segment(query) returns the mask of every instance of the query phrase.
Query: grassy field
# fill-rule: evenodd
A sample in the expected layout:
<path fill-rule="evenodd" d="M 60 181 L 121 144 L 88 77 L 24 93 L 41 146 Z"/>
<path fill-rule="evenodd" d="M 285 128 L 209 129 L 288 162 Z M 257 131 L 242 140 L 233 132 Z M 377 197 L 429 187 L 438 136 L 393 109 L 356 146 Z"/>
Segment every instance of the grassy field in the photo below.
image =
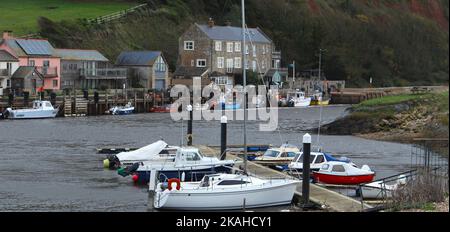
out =
<path fill-rule="evenodd" d="M 118 11 L 126 9 L 139 4 L 137 1 L 113 0 L 94 0 L 90 1 L 84 0 L 22 0 L 18 1 L 10 0 L 0 0 L 0 31 L 8 30 L 12 30 L 15 35 L 23 35 L 37 32 L 37 19 L 42 16 L 57 21 L 67 19 L 92 18 L 112 13 Z"/>
<path fill-rule="evenodd" d="M 356 108 L 365 107 L 379 106 L 386 105 L 391 105 L 412 100 L 416 100 L 426 98 L 431 96 L 431 94 L 401 94 L 403 95 L 398 95 L 388 96 L 380 98 L 371 99 L 366 101 L 364 101 L 357 105 Z"/>

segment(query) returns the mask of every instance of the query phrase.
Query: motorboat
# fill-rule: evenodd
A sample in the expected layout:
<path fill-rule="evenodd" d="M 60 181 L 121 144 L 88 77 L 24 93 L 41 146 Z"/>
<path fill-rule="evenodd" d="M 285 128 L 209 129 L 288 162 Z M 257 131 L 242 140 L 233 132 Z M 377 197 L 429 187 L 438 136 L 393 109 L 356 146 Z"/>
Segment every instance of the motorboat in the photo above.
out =
<path fill-rule="evenodd" d="M 159 141 L 135 150 L 123 152 L 113 155 L 108 155 L 106 159 L 103 162 L 105 168 L 115 169 L 124 166 L 128 166 L 132 165 L 137 162 L 151 161 L 166 160 L 174 160 L 176 153 L 180 147 L 176 146 L 170 146 L 160 139 Z"/>
<path fill-rule="evenodd" d="M 315 152 L 311 152 L 310 155 L 310 170 L 313 171 L 319 171 L 323 164 L 333 161 L 340 162 L 350 163 L 351 161 L 347 157 L 343 157 L 337 158 L 332 156 L 331 154 L 319 151 Z M 293 160 L 288 166 L 288 170 L 289 169 L 293 171 L 302 172 L 303 170 L 303 152 L 301 152 L 297 154 L 297 155 Z"/>
<path fill-rule="evenodd" d="M 7 108 L 4 114 L 7 118 L 12 119 L 30 119 L 51 118 L 55 118 L 59 110 L 59 107 L 55 108 L 53 106 L 50 101 L 35 100 L 34 102 L 33 100 L 33 107 L 28 109 L 17 109 L 13 110 L 12 108 Z"/>
<path fill-rule="evenodd" d="M 298 155 L 300 151 L 298 147 L 294 145 L 290 144 L 284 144 L 279 147 L 270 148 L 266 150 L 264 154 L 261 156 L 255 157 L 253 161 L 256 163 L 269 166 L 273 166 L 283 164 L 288 164 Z"/>
<path fill-rule="evenodd" d="M 331 161 L 323 164 L 319 171 L 313 171 L 313 177 L 316 182 L 320 183 L 336 185 L 359 185 L 359 184 L 372 182 L 375 176 L 375 172 L 374 172 L 366 165 L 364 165 L 360 168 L 359 168 L 352 164 L 343 162 Z"/>
<path fill-rule="evenodd" d="M 192 147 L 182 147 L 177 150 L 175 157 L 171 159 L 159 159 L 137 162 L 129 166 L 118 169 L 118 174 L 125 177 L 125 176 L 132 175 L 133 181 L 140 183 L 148 183 L 150 176 L 152 170 L 157 171 L 162 176 L 169 178 L 178 178 L 184 181 L 199 181 L 205 174 L 224 173 L 230 173 L 236 161 L 234 160 L 220 160 L 215 157 L 206 157 L 202 155 L 198 148 Z"/>
<path fill-rule="evenodd" d="M 239 174 L 214 174 L 204 176 L 202 180 L 198 182 L 181 182 L 178 180 L 170 180 L 166 183 L 159 183 L 156 188 L 154 199 L 154 207 L 158 209 L 175 210 L 230 210 L 285 205 L 290 204 L 293 198 L 296 186 L 300 181 L 291 179 L 262 179 L 251 176 Z M 178 184 L 173 187 L 174 183 Z"/>
<path fill-rule="evenodd" d="M 131 102 L 129 102 L 124 106 L 116 106 L 112 107 L 109 111 L 112 115 L 128 115 L 134 113 L 134 109 L 136 109 L 132 106 Z"/>
<path fill-rule="evenodd" d="M 311 99 L 311 105 L 329 105 L 330 99 L 325 100 L 323 99 L 323 95 L 322 93 L 317 91 L 315 94 L 314 93 Z"/>
<path fill-rule="evenodd" d="M 310 97 L 306 97 L 304 92 L 297 90 L 296 92 L 292 93 L 288 93 L 288 98 L 287 96 L 288 101 L 287 103 L 289 107 L 305 107 L 309 106 L 311 102 L 311 98 Z"/>
<path fill-rule="evenodd" d="M 171 105 L 164 105 L 162 106 L 155 106 L 151 108 L 150 108 L 149 112 L 154 113 L 170 113 L 171 111 Z"/>
<path fill-rule="evenodd" d="M 356 190 L 356 196 L 361 198 L 361 194 L 364 199 L 382 199 L 391 198 L 392 196 L 393 191 L 394 191 L 401 187 L 406 185 L 407 181 L 407 179 L 406 175 L 399 175 L 397 179 L 394 181 L 390 181 L 395 183 L 391 184 L 388 184 L 384 181 L 377 181 L 361 185 Z"/>

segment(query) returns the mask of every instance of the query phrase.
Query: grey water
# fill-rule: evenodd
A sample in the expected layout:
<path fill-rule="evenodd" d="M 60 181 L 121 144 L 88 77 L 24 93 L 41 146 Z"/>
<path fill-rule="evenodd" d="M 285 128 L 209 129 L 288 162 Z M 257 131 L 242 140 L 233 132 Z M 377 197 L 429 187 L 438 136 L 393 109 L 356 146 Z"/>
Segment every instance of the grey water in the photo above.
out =
<path fill-rule="evenodd" d="M 129 178 L 123 178 L 113 171 L 103 169 L 102 164 L 105 155 L 96 154 L 96 147 L 139 147 L 147 145 L 161 138 L 171 145 L 180 145 L 185 138 L 187 122 L 174 122 L 168 114 L 137 114 L 125 116 L 109 116 L 31 120 L 0 120 L 0 211 L 147 211 L 147 188 L 134 186 Z M 338 156 L 346 156 L 359 165 L 367 164 L 377 172 L 377 179 L 410 170 L 411 158 L 411 146 L 407 144 L 373 141 L 351 136 L 333 136 L 321 135 L 319 143 L 324 150 Z M 279 109 L 279 130 L 268 132 L 259 132 L 260 121 L 248 121 L 247 126 L 247 140 L 249 144 L 269 144 L 278 145 L 287 142 L 301 146 L 302 137 L 306 131 L 317 127 L 319 123 L 320 107 L 298 109 Z M 220 121 L 194 121 L 193 136 L 194 144 L 213 145 L 220 145 Z M 243 121 L 228 121 L 228 144 L 243 144 Z M 322 125 L 345 115 L 347 106 L 322 107 Z M 313 146 L 318 144 L 317 135 L 313 135 Z"/>

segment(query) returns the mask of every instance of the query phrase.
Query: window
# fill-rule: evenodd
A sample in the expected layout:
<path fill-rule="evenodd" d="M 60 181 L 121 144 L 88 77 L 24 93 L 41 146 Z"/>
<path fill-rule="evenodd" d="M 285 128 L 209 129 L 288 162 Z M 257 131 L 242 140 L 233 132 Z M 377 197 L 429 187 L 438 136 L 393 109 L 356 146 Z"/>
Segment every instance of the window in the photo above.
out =
<path fill-rule="evenodd" d="M 52 107 L 52 105 L 48 102 L 46 102 L 45 105 L 47 107 Z"/>
<path fill-rule="evenodd" d="M 206 59 L 197 59 L 197 67 L 206 67 Z"/>
<path fill-rule="evenodd" d="M 283 158 L 287 157 L 287 153 L 286 152 L 282 152 L 284 153 L 281 153 L 280 157 L 284 157 Z"/>
<path fill-rule="evenodd" d="M 45 67 L 49 67 L 50 65 L 48 60 L 44 60 L 43 63 L 44 68 Z"/>
<path fill-rule="evenodd" d="M 184 50 L 194 50 L 194 41 L 184 41 Z"/>
<path fill-rule="evenodd" d="M 256 45 L 252 45 L 253 58 L 254 57 L 256 57 L 256 51 L 257 53 L 256 49 Z"/>
<path fill-rule="evenodd" d="M 257 65 L 256 61 L 252 61 L 252 68 L 253 72 L 256 72 L 257 68 Z"/>
<path fill-rule="evenodd" d="M 158 72 L 165 72 L 166 70 L 166 65 L 162 57 L 160 56 L 159 56 L 156 61 L 155 64 L 155 71 Z"/>
<path fill-rule="evenodd" d="M 217 68 L 224 68 L 224 57 L 218 57 L 217 60 Z"/>
<path fill-rule="evenodd" d="M 228 73 L 234 72 L 233 71 L 233 61 L 234 63 L 233 59 L 227 59 L 227 61 L 226 68 Z"/>
<path fill-rule="evenodd" d="M 68 66 L 66 65 L 68 64 L 63 64 L 63 70 L 66 71 L 67 71 Z"/>
<path fill-rule="evenodd" d="M 222 41 L 215 41 L 215 50 L 218 51 L 222 51 Z"/>
<path fill-rule="evenodd" d="M 241 57 L 236 57 L 234 60 L 234 64 L 235 62 L 234 67 L 237 68 L 241 68 L 242 61 Z"/>
<path fill-rule="evenodd" d="M 192 152 L 188 152 L 186 155 L 186 161 L 197 161 L 201 159 L 199 155 L 196 153 Z"/>
<path fill-rule="evenodd" d="M 278 151 L 268 150 L 264 153 L 263 157 L 264 156 L 271 157 L 277 157 L 279 153 Z"/>
<path fill-rule="evenodd" d="M 318 155 L 314 163 L 317 163 L 315 164 L 320 163 L 321 163 L 325 162 L 324 156 L 323 155 L 319 155 L 319 157 Z"/>
<path fill-rule="evenodd" d="M 10 87 L 11 85 L 11 80 L 9 79 L 7 79 L 7 86 L 5 87 Z"/>
<path fill-rule="evenodd" d="M 227 52 L 233 52 L 233 42 L 227 42 Z"/>
<path fill-rule="evenodd" d="M 250 183 L 242 180 L 224 180 L 217 184 L 218 185 L 240 185 Z"/>
<path fill-rule="evenodd" d="M 247 54 L 248 56 L 249 52 L 249 45 L 246 45 L 245 48 L 245 54 Z"/>
<path fill-rule="evenodd" d="M 235 42 L 235 46 L 234 44 L 235 48 L 235 52 L 241 52 L 241 42 Z"/>
<path fill-rule="evenodd" d="M 287 157 L 290 157 L 291 158 L 296 156 L 296 153 L 294 152 L 287 152 Z"/>
<path fill-rule="evenodd" d="M 53 80 L 53 87 L 56 88 L 58 87 L 58 80 Z"/>
<path fill-rule="evenodd" d="M 35 61 L 33 60 L 29 60 L 28 62 L 28 66 L 35 66 Z"/>
<path fill-rule="evenodd" d="M 345 167 L 344 169 L 343 165 L 335 165 L 334 167 L 333 165 L 332 171 L 335 172 L 345 172 Z"/>
<path fill-rule="evenodd" d="M 215 78 L 214 82 L 218 85 L 232 85 L 232 80 L 230 79 L 226 76 L 221 76 L 219 77 L 215 77 Z"/>

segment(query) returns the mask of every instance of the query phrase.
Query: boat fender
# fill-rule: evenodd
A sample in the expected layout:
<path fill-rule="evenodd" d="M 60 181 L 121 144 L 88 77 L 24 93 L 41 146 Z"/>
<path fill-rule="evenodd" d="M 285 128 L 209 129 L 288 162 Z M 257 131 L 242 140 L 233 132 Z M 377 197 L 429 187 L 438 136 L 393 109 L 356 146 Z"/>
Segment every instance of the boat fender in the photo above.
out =
<path fill-rule="evenodd" d="M 103 159 L 103 167 L 106 168 L 110 168 L 110 163 L 109 159 L 105 159 L 104 161 Z"/>
<path fill-rule="evenodd" d="M 185 181 L 185 172 L 183 172 L 181 176 L 181 180 L 184 181 Z"/>
<path fill-rule="evenodd" d="M 176 187 L 177 190 L 180 190 L 181 186 L 180 180 L 177 178 L 172 178 L 168 180 L 168 188 L 171 192 L 172 190 L 172 183 L 176 182 L 175 183 L 177 184 Z"/>

